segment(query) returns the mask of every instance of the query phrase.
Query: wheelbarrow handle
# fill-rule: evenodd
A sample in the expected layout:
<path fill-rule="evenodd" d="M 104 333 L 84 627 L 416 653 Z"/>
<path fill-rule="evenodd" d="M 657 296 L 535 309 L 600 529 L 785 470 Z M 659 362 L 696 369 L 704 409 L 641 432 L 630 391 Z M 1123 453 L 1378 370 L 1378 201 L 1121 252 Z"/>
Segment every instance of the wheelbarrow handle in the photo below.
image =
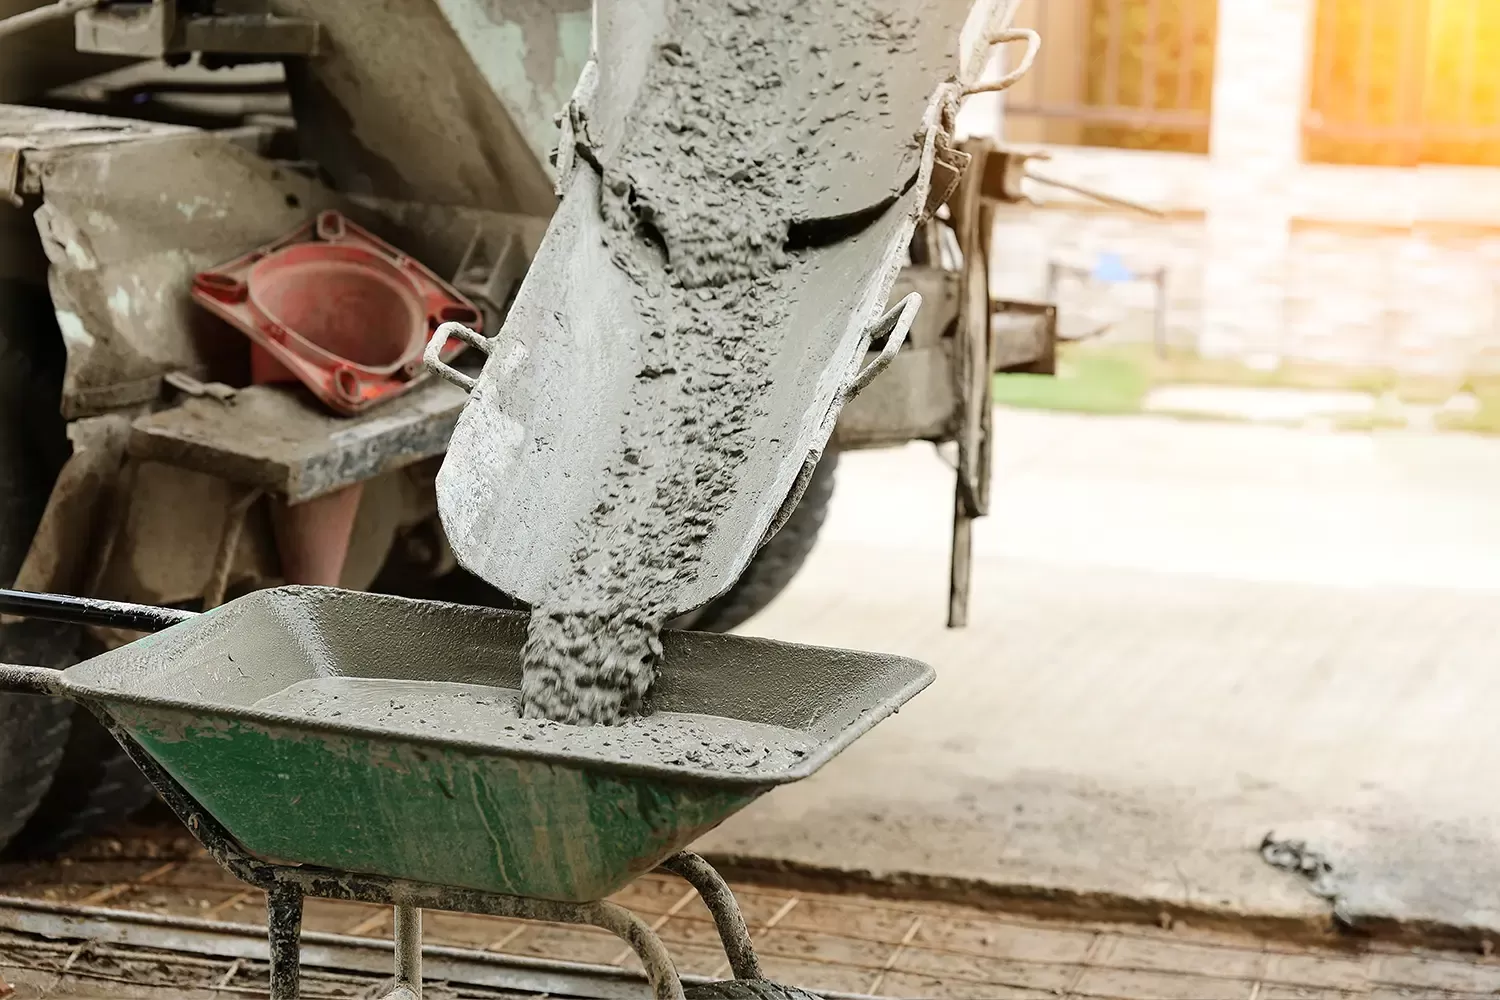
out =
<path fill-rule="evenodd" d="M 101 626 L 145 632 L 156 632 L 195 617 L 196 612 L 81 597 L 0 589 L 0 614 L 43 619 L 71 624 Z"/>
<path fill-rule="evenodd" d="M 0 692 L 11 694 L 54 695 L 58 693 L 61 670 L 51 668 L 8 664 L 0 663 Z"/>

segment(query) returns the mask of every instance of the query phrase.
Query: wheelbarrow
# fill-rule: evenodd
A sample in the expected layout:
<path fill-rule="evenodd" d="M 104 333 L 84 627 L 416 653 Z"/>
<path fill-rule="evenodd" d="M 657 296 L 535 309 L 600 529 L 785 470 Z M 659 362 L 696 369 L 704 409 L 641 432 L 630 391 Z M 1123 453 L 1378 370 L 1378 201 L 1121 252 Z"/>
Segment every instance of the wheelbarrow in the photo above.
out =
<path fill-rule="evenodd" d="M 305 896 L 388 904 L 395 907 L 395 1000 L 420 1000 L 422 908 L 599 926 L 621 937 L 639 957 L 654 997 L 807 996 L 764 981 L 737 902 L 721 876 L 686 845 L 777 785 L 805 778 L 932 681 L 931 667 L 900 656 L 818 648 L 729 635 L 665 632 L 664 665 L 650 715 L 616 727 L 577 727 L 519 718 L 515 709 L 525 614 L 316 587 L 286 587 L 256 592 L 204 613 L 0 590 L 0 612 L 145 631 L 145 637 L 64 670 L 0 664 L 0 690 L 70 698 L 96 714 L 209 854 L 235 877 L 267 892 L 271 1000 L 298 999 L 301 913 Z M 678 874 L 697 890 L 714 918 L 735 982 L 684 988 L 661 938 L 642 919 L 605 898 L 653 869 Z"/>

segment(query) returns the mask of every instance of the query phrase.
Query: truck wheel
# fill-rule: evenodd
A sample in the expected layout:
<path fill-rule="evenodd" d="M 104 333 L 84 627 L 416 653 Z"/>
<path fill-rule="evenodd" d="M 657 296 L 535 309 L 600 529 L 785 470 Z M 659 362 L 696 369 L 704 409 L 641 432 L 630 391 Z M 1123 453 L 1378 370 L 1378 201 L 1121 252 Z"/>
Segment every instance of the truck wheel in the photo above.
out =
<path fill-rule="evenodd" d="M 742 575 L 730 589 L 707 605 L 674 621 L 672 627 L 712 632 L 728 632 L 759 613 L 790 583 L 809 555 L 826 516 L 833 492 L 838 455 L 831 447 L 824 452 L 798 505 L 781 529 L 760 549 Z"/>
<path fill-rule="evenodd" d="M 65 751 L 71 724 L 72 705 L 62 700 L 33 696 L 0 694 L 0 851 L 11 841 L 32 816 L 51 784 Z M 6 660 L 41 664 L 40 658 L 25 660 L 16 654 L 36 647 L 15 633 L 25 631 L 30 622 L 8 627 L 0 645 Z"/>
<path fill-rule="evenodd" d="M 834 486 L 837 455 L 831 448 L 824 453 L 798 505 L 784 526 L 759 550 L 743 574 L 729 590 L 705 606 L 670 621 L 670 628 L 715 632 L 728 632 L 764 609 L 791 581 L 809 555 L 827 513 Z M 405 584 L 399 572 L 383 573 L 373 588 L 378 592 L 510 610 L 526 610 L 524 606 L 460 568 L 437 580 L 415 587 Z"/>
<path fill-rule="evenodd" d="M 62 339 L 53 324 L 37 323 L 36 297 L 46 298 L 45 292 L 13 282 L 0 282 L 0 579 L 7 587 L 14 582 L 68 448 L 59 409 L 62 362 Z M 70 731 L 72 704 L 57 699 L 0 693 L 0 849 L 10 841 L 30 818 L 53 781 Z M 63 665 L 77 636 L 68 636 L 63 628 L 42 622 L 26 621 L 0 627 L 0 660 L 16 663 L 53 666 Z"/>
<path fill-rule="evenodd" d="M 109 733 L 88 711 L 80 707 L 74 710 L 66 744 L 50 785 L 27 823 L 12 840 L 4 853 L 15 858 L 48 858 L 83 837 L 109 829 L 144 808 L 155 796 L 155 791 Z"/>
<path fill-rule="evenodd" d="M 149 801 L 149 785 L 92 717 L 65 700 L 0 693 L 0 853 L 50 850 L 66 839 L 92 831 Z M 13 584 L 69 449 L 60 409 L 61 382 L 66 358 L 46 289 L 14 282 L 0 282 L 0 582 Z M 82 633 L 75 627 L 35 620 L 0 626 L 0 661 L 63 668 L 77 661 Z"/>

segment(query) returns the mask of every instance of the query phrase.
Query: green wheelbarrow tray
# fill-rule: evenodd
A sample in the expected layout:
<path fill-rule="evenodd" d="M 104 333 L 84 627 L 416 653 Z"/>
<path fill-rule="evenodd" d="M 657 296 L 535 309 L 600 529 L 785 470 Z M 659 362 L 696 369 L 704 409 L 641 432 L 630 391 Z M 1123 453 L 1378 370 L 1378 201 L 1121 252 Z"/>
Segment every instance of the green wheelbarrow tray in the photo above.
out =
<path fill-rule="evenodd" d="M 728 635 L 665 633 L 665 659 L 649 716 L 618 727 L 580 728 L 517 718 L 514 706 L 527 618 L 524 614 L 323 588 L 289 587 L 256 592 L 48 677 L 46 690 L 85 704 L 139 746 L 249 854 L 277 865 L 303 865 L 542 900 L 592 902 L 619 890 L 776 785 L 804 778 L 931 682 L 932 668 L 904 657 L 810 647 Z"/>

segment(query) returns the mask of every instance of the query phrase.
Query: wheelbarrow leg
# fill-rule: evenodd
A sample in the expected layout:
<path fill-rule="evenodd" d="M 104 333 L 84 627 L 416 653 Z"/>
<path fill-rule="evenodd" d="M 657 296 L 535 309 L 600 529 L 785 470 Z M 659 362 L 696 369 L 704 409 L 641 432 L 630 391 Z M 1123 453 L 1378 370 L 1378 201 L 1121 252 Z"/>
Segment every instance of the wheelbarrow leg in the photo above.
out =
<path fill-rule="evenodd" d="M 289 885 L 273 885 L 267 889 L 267 905 L 270 964 L 270 1000 L 300 1000 L 300 938 L 303 909 L 303 893 L 298 887 Z"/>
<path fill-rule="evenodd" d="M 395 988 L 384 1000 L 422 1000 L 421 909 L 412 905 L 396 904 L 394 915 Z"/>
<path fill-rule="evenodd" d="M 684 879 L 695 889 L 712 915 L 731 969 L 737 980 L 762 980 L 763 976 L 744 918 L 730 887 L 720 874 L 702 857 L 684 850 L 663 862 L 659 867 Z"/>

